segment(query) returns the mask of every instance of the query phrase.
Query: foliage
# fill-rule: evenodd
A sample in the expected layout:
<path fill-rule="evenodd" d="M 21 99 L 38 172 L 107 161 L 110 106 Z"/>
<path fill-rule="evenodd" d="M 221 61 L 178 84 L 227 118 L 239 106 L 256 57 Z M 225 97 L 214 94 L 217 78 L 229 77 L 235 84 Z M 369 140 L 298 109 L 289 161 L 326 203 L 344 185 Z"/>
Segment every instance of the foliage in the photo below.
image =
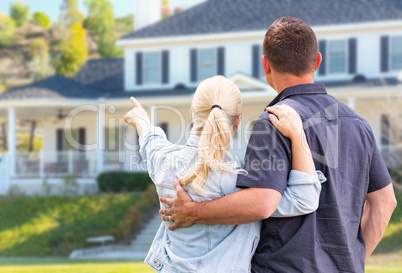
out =
<path fill-rule="evenodd" d="M 97 43 L 98 47 L 98 51 L 101 56 L 105 58 L 121 57 L 123 53 L 122 49 L 116 47 L 115 42 L 116 38 L 115 29 L 115 20 L 113 12 L 113 7 L 112 3 L 108 0 L 86 0 L 85 2 L 88 8 L 89 12 L 87 22 L 87 27 L 89 31 L 97 35 L 98 37 Z"/>
<path fill-rule="evenodd" d="M 71 27 L 76 24 L 82 25 L 82 24 L 84 20 L 84 15 L 79 11 L 78 6 L 78 0 L 63 0 L 63 2 L 61 10 L 61 17 L 60 17 L 62 22 L 65 27 Z"/>
<path fill-rule="evenodd" d="M 0 47 L 3 46 L 9 46 L 13 44 L 14 43 L 15 31 L 15 22 L 8 16 L 2 14 L 1 9 L 0 12 Z"/>
<path fill-rule="evenodd" d="M 60 44 L 61 50 L 61 54 L 56 64 L 57 72 L 68 77 L 73 77 L 78 71 L 85 63 L 88 57 L 88 52 L 87 43 L 85 37 L 85 31 L 80 24 L 77 23 L 71 26 L 71 32 L 65 44 Z"/>
<path fill-rule="evenodd" d="M 393 180 L 397 183 L 401 185 L 402 185 L 402 169 L 400 168 L 388 168 L 388 170 Z"/>
<path fill-rule="evenodd" d="M 39 11 L 37 12 L 36 12 L 32 15 L 32 19 L 31 22 L 36 25 L 45 27 L 46 28 L 52 27 L 51 26 L 51 22 L 49 17 L 46 13 Z"/>
<path fill-rule="evenodd" d="M 30 8 L 28 5 L 24 5 L 22 1 L 19 1 L 12 3 L 10 9 L 10 15 L 11 17 L 15 22 L 18 27 L 20 27 L 22 26 L 28 21 Z"/>
<path fill-rule="evenodd" d="M 126 15 L 128 16 L 116 18 L 115 21 L 115 30 L 118 32 L 125 32 L 123 33 L 132 32 L 134 29 L 134 15 Z"/>
<path fill-rule="evenodd" d="M 29 55 L 31 59 L 38 58 L 44 58 L 49 55 L 49 49 L 48 45 L 44 39 L 42 38 L 35 38 L 37 39 L 32 39 L 29 45 L 28 51 L 29 49 Z"/>
<path fill-rule="evenodd" d="M 100 174 L 97 178 L 98 186 L 101 192 L 116 192 L 114 193 L 125 191 L 131 192 L 134 191 L 141 191 L 147 188 L 152 182 L 147 172 L 109 172 Z"/>
<path fill-rule="evenodd" d="M 157 199 L 155 188 L 151 187 L 142 194 L 106 194 L 91 196 L 60 196 L 28 197 L 8 197 L 0 198 L 0 219 L 8 219 L 0 222 L 0 256 L 7 257 L 55 257 L 66 256 L 74 249 L 86 247 L 85 239 L 92 236 L 113 235 L 119 240 L 126 234 L 131 234 L 141 220 L 143 215 L 154 205 Z"/>
<path fill-rule="evenodd" d="M 27 65 L 32 73 L 33 77 L 36 81 L 46 78 L 55 74 L 55 70 L 53 66 L 51 64 L 50 58 L 51 57 L 47 56 L 43 58 L 35 58 L 30 62 Z"/>

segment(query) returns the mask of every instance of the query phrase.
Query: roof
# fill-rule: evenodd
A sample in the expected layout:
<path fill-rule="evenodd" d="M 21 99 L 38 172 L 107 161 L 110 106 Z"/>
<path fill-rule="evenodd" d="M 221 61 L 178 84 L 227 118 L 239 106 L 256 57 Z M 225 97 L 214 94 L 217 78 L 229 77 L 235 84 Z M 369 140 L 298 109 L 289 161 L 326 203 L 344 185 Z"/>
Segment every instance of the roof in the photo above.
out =
<path fill-rule="evenodd" d="M 245 1 L 225 0 L 210 0 L 205 2 L 176 15 L 152 25 L 126 35 L 120 40 L 129 39 L 134 39 L 191 35 L 260 30 L 266 30 L 274 20 L 280 17 L 287 16 L 296 17 L 303 20 L 311 26 L 318 26 L 365 22 L 372 22 L 402 19 L 402 1 L 398 0 L 289 0 L 249 0 Z"/>
<path fill-rule="evenodd" d="M 19 99 L 40 99 L 44 98 L 48 99 L 61 98 L 87 98 L 95 95 L 96 91 L 89 87 L 83 85 L 71 79 L 65 77 L 57 74 L 47 78 L 33 83 L 25 86 L 13 88 L 4 93 L 0 95 L 0 100 Z"/>
<path fill-rule="evenodd" d="M 124 61 L 123 57 L 118 59 L 103 59 L 89 60 L 78 72 L 74 77 L 74 80 L 82 84 L 90 87 L 95 89 L 110 90 L 119 90 L 124 89 Z"/>

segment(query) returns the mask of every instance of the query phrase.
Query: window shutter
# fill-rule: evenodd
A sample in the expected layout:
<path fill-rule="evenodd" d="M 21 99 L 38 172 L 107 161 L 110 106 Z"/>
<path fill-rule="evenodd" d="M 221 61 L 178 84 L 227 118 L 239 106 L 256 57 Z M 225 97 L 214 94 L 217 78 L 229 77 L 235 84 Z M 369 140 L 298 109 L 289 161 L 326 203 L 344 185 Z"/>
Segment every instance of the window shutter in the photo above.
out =
<path fill-rule="evenodd" d="M 259 53 L 260 51 L 260 45 L 254 45 L 252 48 L 252 75 L 254 78 L 258 78 L 260 77 L 259 72 L 260 71 L 259 66 L 262 65 L 261 62 L 261 57 Z"/>
<path fill-rule="evenodd" d="M 56 144 L 57 148 L 56 146 L 57 151 L 63 151 L 63 129 L 57 129 L 56 134 L 56 139 L 57 137 Z"/>
<path fill-rule="evenodd" d="M 349 41 L 349 74 L 356 74 L 357 72 L 357 39 L 355 38 L 350 38 Z"/>
<path fill-rule="evenodd" d="M 218 65 L 217 74 L 220 75 L 225 75 L 225 48 L 223 47 L 219 47 L 218 50 Z"/>
<path fill-rule="evenodd" d="M 79 128 L 78 133 L 78 142 L 80 145 L 81 146 L 79 150 L 84 151 L 84 147 L 83 147 L 86 143 L 86 129 L 84 128 Z"/>
<path fill-rule="evenodd" d="M 319 51 L 322 55 L 322 61 L 318 71 L 319 75 L 325 75 L 326 73 L 326 41 L 324 40 L 320 40 L 318 44 Z"/>
<path fill-rule="evenodd" d="M 141 52 L 137 52 L 136 55 L 136 84 L 138 85 L 142 85 L 143 81 L 143 53 Z"/>
<path fill-rule="evenodd" d="M 167 139 L 168 137 L 168 123 L 166 122 L 162 122 L 160 125 L 161 129 L 165 132 Z"/>
<path fill-rule="evenodd" d="M 389 36 L 382 36 L 381 39 L 381 43 L 380 50 L 381 50 L 380 54 L 381 58 L 380 63 L 380 71 L 383 72 L 388 72 L 389 70 Z"/>
<path fill-rule="evenodd" d="M 169 51 L 163 51 L 162 54 L 162 83 L 164 84 L 168 84 L 169 82 Z"/>
<path fill-rule="evenodd" d="M 190 81 L 193 82 L 197 82 L 197 49 L 191 49 L 190 52 Z"/>

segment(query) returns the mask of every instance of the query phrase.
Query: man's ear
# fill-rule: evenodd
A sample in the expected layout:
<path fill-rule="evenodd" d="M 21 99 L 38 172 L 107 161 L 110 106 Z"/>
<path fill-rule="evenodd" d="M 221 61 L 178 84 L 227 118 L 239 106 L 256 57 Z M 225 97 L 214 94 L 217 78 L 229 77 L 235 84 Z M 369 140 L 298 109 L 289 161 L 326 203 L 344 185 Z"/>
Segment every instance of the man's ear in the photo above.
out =
<path fill-rule="evenodd" d="M 238 130 L 241 120 L 241 114 L 237 116 L 234 122 L 233 127 L 234 131 Z"/>
<path fill-rule="evenodd" d="M 319 52 L 318 51 L 317 58 L 315 68 L 314 72 L 315 70 L 316 72 L 321 64 L 322 60 L 322 54 Z"/>
<path fill-rule="evenodd" d="M 262 61 L 264 69 L 265 75 L 266 75 L 271 72 L 271 67 L 268 59 L 264 54 L 262 57 Z"/>

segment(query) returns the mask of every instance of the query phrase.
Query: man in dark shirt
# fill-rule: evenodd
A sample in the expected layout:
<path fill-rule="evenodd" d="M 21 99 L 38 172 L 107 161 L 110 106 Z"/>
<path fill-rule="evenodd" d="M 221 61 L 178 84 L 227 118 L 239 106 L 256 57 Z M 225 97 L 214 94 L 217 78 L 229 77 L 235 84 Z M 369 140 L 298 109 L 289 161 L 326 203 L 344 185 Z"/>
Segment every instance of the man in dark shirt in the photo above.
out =
<path fill-rule="evenodd" d="M 282 136 L 268 118 L 270 108 L 261 115 L 254 127 L 246 154 L 244 167 L 249 174 L 238 176 L 237 186 L 245 189 L 213 201 L 194 204 L 176 180 L 174 184 L 179 196 L 175 199 L 160 198 L 172 208 L 160 210 L 164 220 L 172 219 L 175 223 L 171 224 L 170 229 L 188 226 L 194 223 L 221 224 L 239 224 L 253 222 L 263 219 L 261 238 L 252 262 L 252 271 L 257 272 L 364 272 L 365 259 L 370 255 L 382 237 L 396 204 L 390 176 L 379 151 L 369 124 L 353 110 L 328 94 L 323 84 L 314 84 L 314 73 L 320 65 L 323 56 L 317 51 L 316 36 L 309 26 L 300 19 L 285 17 L 277 20 L 272 24 L 265 37 L 263 63 L 267 81 L 279 94 L 269 105 L 286 104 L 294 108 L 302 118 L 308 142 L 312 152 L 317 170 L 321 170 L 329 180 L 322 187 L 319 207 L 317 211 L 308 215 L 288 218 L 269 218 L 277 207 L 286 186 L 287 178 L 291 168 L 292 157 L 290 140 Z M 285 122 L 278 117 L 280 122 Z"/>

